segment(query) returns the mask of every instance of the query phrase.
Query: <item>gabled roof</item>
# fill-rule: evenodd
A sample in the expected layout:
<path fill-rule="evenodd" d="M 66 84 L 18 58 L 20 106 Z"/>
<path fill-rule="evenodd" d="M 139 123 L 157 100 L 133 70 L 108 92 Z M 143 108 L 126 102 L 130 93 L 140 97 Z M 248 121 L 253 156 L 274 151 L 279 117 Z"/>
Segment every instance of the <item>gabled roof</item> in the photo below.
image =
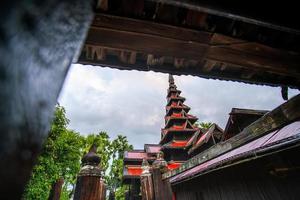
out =
<path fill-rule="evenodd" d="M 232 108 L 231 112 L 228 114 L 230 115 L 229 117 L 225 128 L 223 140 L 226 140 L 242 131 L 243 129 L 264 115 L 269 111 L 265 110 L 258 110 L 248 109 L 236 108 Z"/>
<path fill-rule="evenodd" d="M 221 168 L 228 167 L 242 162 L 246 162 L 250 160 L 249 158 L 253 159 L 257 159 L 258 155 L 263 156 L 268 154 L 274 152 L 274 148 L 278 150 L 287 148 L 296 145 L 300 145 L 300 121 L 297 121 L 284 127 L 271 132 L 266 135 L 241 146 L 217 157 L 200 164 L 194 167 L 176 175 L 170 178 L 170 182 L 174 184 L 184 181 L 191 178 L 199 176 L 203 174 L 211 172 Z"/>
<path fill-rule="evenodd" d="M 223 129 L 218 126 L 218 125 L 214 123 L 210 127 L 206 132 L 201 134 L 201 132 L 199 131 L 196 133 L 195 134 L 188 143 L 187 146 L 188 147 L 190 147 L 189 152 L 189 154 L 196 150 L 197 149 L 205 143 L 206 143 L 211 139 L 215 139 L 212 136 L 218 132 L 220 133 L 218 134 L 223 134 Z"/>
<path fill-rule="evenodd" d="M 214 135 L 217 133 L 222 134 L 224 133 L 223 129 L 218 126 L 217 124 L 213 124 L 204 134 L 200 136 L 198 133 L 198 137 L 195 137 L 194 140 L 192 144 L 193 144 L 191 148 L 188 152 L 190 154 L 194 151 L 200 147 L 204 144 L 208 142 L 210 139 L 214 140 Z M 216 143 L 215 140 L 214 143 Z"/>

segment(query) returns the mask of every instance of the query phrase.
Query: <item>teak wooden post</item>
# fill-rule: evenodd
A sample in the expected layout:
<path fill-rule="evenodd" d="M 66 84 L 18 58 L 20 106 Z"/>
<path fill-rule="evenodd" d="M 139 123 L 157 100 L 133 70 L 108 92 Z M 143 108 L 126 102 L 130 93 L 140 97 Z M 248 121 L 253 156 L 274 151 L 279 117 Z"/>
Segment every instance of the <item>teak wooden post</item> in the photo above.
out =
<path fill-rule="evenodd" d="M 153 185 L 152 177 L 150 172 L 150 168 L 149 164 L 145 158 L 143 159 L 142 168 L 143 169 L 140 179 L 141 177 L 141 186 L 142 200 L 154 200 L 154 196 Z"/>
<path fill-rule="evenodd" d="M 100 158 L 97 154 L 96 156 L 96 152 L 97 146 L 93 145 L 89 152 L 83 157 L 82 162 L 82 167 L 78 175 L 77 180 L 75 191 L 74 200 L 105 200 L 106 196 L 106 187 L 102 178 L 102 171 L 100 167 L 99 168 Z"/>
<path fill-rule="evenodd" d="M 159 152 L 157 158 L 153 163 L 152 168 L 152 172 L 153 186 L 154 190 L 155 200 L 172 200 L 172 191 L 170 183 L 168 179 L 162 179 L 162 173 L 166 173 L 164 172 L 168 171 L 167 164 L 163 157 L 163 152 Z"/>
<path fill-rule="evenodd" d="M 1 195 L 9 195 L 9 199 L 21 199 L 25 186 L 29 179 L 32 169 L 41 150 L 48 133 L 53 116 L 55 105 L 71 62 L 76 62 L 78 53 L 80 50 L 93 17 L 95 0 L 47 0 L 39 1 L 17 0 L 0 1 L 0 94 L 0 161 L 0 191 Z"/>

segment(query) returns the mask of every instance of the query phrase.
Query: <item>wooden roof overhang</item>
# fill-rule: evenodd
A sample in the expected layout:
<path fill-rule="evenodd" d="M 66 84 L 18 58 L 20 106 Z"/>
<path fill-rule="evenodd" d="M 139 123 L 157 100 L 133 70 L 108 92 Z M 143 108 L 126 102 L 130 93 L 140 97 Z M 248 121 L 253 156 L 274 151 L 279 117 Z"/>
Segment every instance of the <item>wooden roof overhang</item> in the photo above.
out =
<path fill-rule="evenodd" d="M 164 72 L 168 73 L 192 75 L 209 78 L 275 86 L 288 86 L 299 89 L 300 83 L 300 70 L 299 66 L 300 60 L 300 29 L 298 24 L 293 22 L 294 18 L 282 17 L 278 18 L 278 13 L 272 12 L 267 7 L 267 15 L 260 6 L 255 6 L 255 11 L 250 11 L 249 7 L 240 9 L 241 5 L 233 1 L 225 2 L 205 2 L 203 6 L 199 1 L 179 0 L 146 1 L 140 0 L 135 4 L 131 4 L 126 0 L 119 3 L 115 0 L 108 1 L 104 0 L 101 5 L 90 28 L 85 44 L 78 62 L 84 64 L 89 64 L 120 69 Z M 289 11 L 288 16 L 299 15 Z M 252 2 L 252 7 L 256 4 Z"/>
<path fill-rule="evenodd" d="M 188 111 L 189 113 L 190 107 L 183 104 L 182 105 L 172 106 L 166 106 L 166 115 L 168 115 L 168 116 L 172 114 L 172 111 L 178 112 L 183 110 L 187 113 Z"/>
<path fill-rule="evenodd" d="M 160 144 L 163 144 L 170 140 L 173 137 L 171 136 L 185 134 L 189 134 L 189 136 L 194 136 L 192 135 L 200 129 L 194 128 L 196 129 L 183 129 L 179 130 L 171 129 L 162 129 L 162 131 L 161 131 L 163 136 L 160 142 Z"/>
<path fill-rule="evenodd" d="M 186 181 L 193 178 L 222 169 L 236 165 L 270 155 L 275 154 L 282 151 L 300 146 L 300 121 L 297 121 L 284 127 L 271 132 L 266 135 L 255 140 L 238 148 L 228 152 L 220 156 L 208 161 L 198 165 L 193 168 L 174 176 L 169 179 L 172 184 L 177 184 L 181 182 Z"/>
<path fill-rule="evenodd" d="M 169 98 L 173 93 L 177 93 L 179 96 L 181 92 L 181 90 L 175 89 L 170 88 L 172 89 L 168 89 L 167 94 L 167 98 Z"/>
<path fill-rule="evenodd" d="M 167 106 L 170 106 L 172 102 L 178 102 L 179 101 L 183 102 L 187 99 L 186 98 L 179 96 L 175 97 L 169 97 L 167 102 Z"/>

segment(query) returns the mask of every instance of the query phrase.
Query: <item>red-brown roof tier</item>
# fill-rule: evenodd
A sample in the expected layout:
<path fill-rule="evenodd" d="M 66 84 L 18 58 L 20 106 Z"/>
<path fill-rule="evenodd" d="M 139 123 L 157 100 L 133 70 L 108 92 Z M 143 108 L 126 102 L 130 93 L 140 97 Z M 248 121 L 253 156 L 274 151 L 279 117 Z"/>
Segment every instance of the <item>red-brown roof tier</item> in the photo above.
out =
<path fill-rule="evenodd" d="M 170 142 L 163 145 L 162 148 L 163 149 L 169 148 L 170 149 L 176 148 L 180 148 L 184 149 L 185 148 L 187 143 L 188 143 L 188 140 L 174 140 L 170 141 Z"/>
<path fill-rule="evenodd" d="M 169 170 L 173 170 L 179 168 L 181 166 L 182 162 L 169 162 L 167 167 L 168 167 Z"/>
<path fill-rule="evenodd" d="M 172 129 L 162 129 L 161 132 L 162 138 L 160 142 L 160 144 L 163 144 L 170 140 L 172 137 L 172 136 L 176 135 L 180 135 L 184 134 L 190 137 L 191 136 L 193 136 L 195 132 L 196 132 L 200 129 L 198 128 L 195 128 L 191 129 L 176 130 Z"/>
<path fill-rule="evenodd" d="M 173 124 L 180 123 L 184 123 L 188 120 L 191 124 L 193 124 L 199 119 L 195 117 L 190 115 L 183 116 L 179 117 L 176 117 L 172 115 L 170 116 L 166 116 L 165 119 L 166 121 L 165 128 L 169 128 L 173 126 Z"/>
<path fill-rule="evenodd" d="M 176 103 L 180 101 L 180 102 L 184 102 L 186 99 L 184 97 L 176 95 L 172 95 L 168 98 L 167 102 L 167 106 L 170 106 L 173 102 L 177 102 Z"/>
<path fill-rule="evenodd" d="M 170 115 L 171 113 L 175 111 L 176 112 L 178 112 L 184 110 L 185 112 L 189 112 L 190 108 L 190 107 L 187 106 L 183 104 L 184 105 L 171 104 L 171 105 L 166 107 L 166 115 Z"/>
<path fill-rule="evenodd" d="M 181 90 L 179 90 L 175 88 L 169 88 L 167 91 L 167 98 L 171 96 L 172 94 L 176 94 L 180 95 L 181 94 Z"/>

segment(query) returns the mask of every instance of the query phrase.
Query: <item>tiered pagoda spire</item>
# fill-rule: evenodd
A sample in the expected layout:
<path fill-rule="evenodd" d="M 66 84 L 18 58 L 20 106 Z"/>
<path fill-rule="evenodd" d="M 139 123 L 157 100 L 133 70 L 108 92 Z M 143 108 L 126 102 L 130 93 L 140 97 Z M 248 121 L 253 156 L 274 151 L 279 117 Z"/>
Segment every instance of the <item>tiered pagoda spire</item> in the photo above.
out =
<path fill-rule="evenodd" d="M 165 126 L 161 132 L 161 139 L 160 143 L 162 146 L 162 151 L 164 152 L 166 161 L 169 161 L 169 165 L 174 165 L 175 169 L 180 163 L 188 159 L 187 151 L 185 147 L 189 140 L 200 128 L 194 126 L 194 123 L 198 120 L 195 116 L 188 114 L 190 107 L 184 104 L 185 98 L 180 96 L 181 92 L 175 84 L 173 76 L 169 74 L 169 87 L 167 93 L 167 100 L 165 120 Z"/>

